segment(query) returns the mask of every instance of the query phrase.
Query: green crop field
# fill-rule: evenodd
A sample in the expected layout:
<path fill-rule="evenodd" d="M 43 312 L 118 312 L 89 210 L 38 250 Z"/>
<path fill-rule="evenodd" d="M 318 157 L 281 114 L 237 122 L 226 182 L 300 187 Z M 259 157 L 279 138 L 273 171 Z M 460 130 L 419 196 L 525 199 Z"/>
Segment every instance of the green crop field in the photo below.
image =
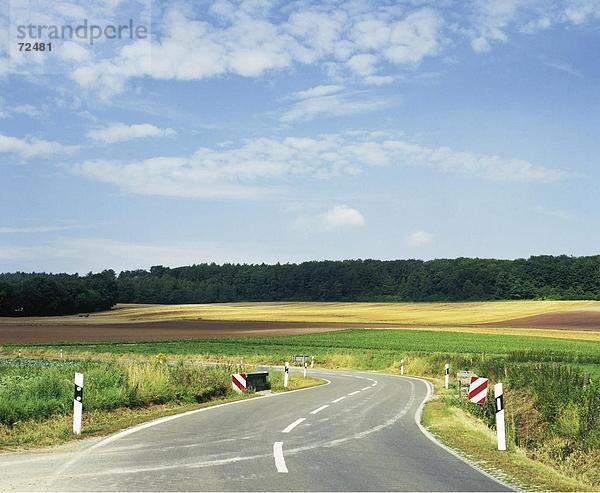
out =
<path fill-rule="evenodd" d="M 291 336 L 228 338 L 134 343 L 66 344 L 62 346 L 66 351 L 74 352 L 153 355 L 160 353 L 176 355 L 201 355 L 218 358 L 227 357 L 247 357 L 266 362 L 280 362 L 296 353 L 314 354 L 321 361 L 333 354 L 359 355 L 370 353 L 373 357 L 358 362 L 358 366 L 364 368 L 383 369 L 407 353 L 451 353 L 463 355 L 478 355 L 508 357 L 522 361 L 558 361 L 600 364 L 600 344 L 594 341 L 537 337 L 414 330 L 370 330 L 354 329 L 334 332 Z M 49 349 L 57 346 L 35 345 L 31 349 Z M 15 352 L 16 346 L 5 346 L 5 351 Z"/>

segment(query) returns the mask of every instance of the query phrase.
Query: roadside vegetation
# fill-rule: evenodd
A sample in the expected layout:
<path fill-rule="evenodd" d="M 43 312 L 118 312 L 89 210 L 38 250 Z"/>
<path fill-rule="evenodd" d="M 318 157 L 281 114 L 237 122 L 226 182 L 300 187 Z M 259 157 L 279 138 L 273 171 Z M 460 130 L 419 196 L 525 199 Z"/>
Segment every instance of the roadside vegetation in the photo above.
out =
<path fill-rule="evenodd" d="M 73 404 L 73 378 L 76 371 L 84 373 L 84 436 L 106 433 L 154 417 L 195 408 L 204 405 L 247 397 L 232 391 L 230 375 L 243 369 L 235 365 L 220 365 L 216 367 L 203 367 L 180 360 L 174 363 L 167 362 L 163 354 L 140 361 L 96 361 L 8 358 L 0 359 L 0 448 L 22 445 L 47 445 L 74 438 L 71 432 L 71 416 Z M 320 379 L 295 377 L 290 379 L 288 391 L 322 383 Z M 281 375 L 271 373 L 270 378 L 272 391 L 284 390 Z"/>

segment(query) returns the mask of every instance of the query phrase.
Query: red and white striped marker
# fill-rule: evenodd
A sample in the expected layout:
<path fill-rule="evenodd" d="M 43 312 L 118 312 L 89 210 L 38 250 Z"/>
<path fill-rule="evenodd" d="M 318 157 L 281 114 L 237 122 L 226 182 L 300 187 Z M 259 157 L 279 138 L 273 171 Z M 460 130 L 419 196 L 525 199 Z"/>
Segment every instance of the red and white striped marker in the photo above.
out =
<path fill-rule="evenodd" d="M 485 403 L 488 391 L 489 380 L 486 378 L 476 376 L 472 376 L 470 381 L 468 397 L 471 402 L 481 405 Z"/>
<path fill-rule="evenodd" d="M 237 373 L 232 375 L 231 379 L 232 381 L 232 389 L 240 393 L 243 393 L 247 391 L 247 383 L 246 381 L 247 377 L 247 373 Z"/>

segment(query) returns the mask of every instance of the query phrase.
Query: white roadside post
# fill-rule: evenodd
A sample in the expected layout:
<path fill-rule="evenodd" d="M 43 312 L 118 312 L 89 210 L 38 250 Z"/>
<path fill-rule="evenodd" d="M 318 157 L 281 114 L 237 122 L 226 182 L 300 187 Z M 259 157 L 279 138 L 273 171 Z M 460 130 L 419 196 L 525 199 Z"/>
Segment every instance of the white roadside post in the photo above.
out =
<path fill-rule="evenodd" d="M 305 359 L 304 364 L 304 370 L 303 375 L 305 379 L 307 376 L 307 371 L 308 363 Z"/>
<path fill-rule="evenodd" d="M 400 375 L 404 375 L 404 359 L 402 359 L 400 363 Z"/>
<path fill-rule="evenodd" d="M 60 352 L 60 359 L 63 359 L 63 350 L 61 347 Z"/>
<path fill-rule="evenodd" d="M 284 388 L 287 388 L 288 386 L 289 374 L 289 364 L 286 360 L 284 367 Z"/>
<path fill-rule="evenodd" d="M 76 434 L 81 434 L 82 415 L 83 393 L 83 373 L 75 373 L 74 384 L 75 384 L 74 391 L 74 400 L 73 423 L 73 432 Z"/>
<path fill-rule="evenodd" d="M 444 369 L 445 367 L 445 389 L 448 389 L 449 387 L 449 364 L 446 363 Z"/>
<path fill-rule="evenodd" d="M 313 355 L 311 358 L 311 369 L 313 369 L 314 368 L 314 364 L 315 358 Z"/>
<path fill-rule="evenodd" d="M 495 406 L 496 414 L 495 413 L 496 420 L 497 438 L 498 446 L 498 450 L 502 451 L 506 451 L 505 419 L 504 407 L 503 390 L 502 383 L 498 383 L 494 385 Z"/>

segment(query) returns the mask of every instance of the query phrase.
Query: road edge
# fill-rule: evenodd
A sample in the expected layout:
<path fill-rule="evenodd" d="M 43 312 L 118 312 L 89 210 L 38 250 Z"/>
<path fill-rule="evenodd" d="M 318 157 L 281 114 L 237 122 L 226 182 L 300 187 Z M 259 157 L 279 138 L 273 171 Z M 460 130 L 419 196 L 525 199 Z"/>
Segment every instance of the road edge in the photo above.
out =
<path fill-rule="evenodd" d="M 444 444 L 421 423 L 423 411 L 426 403 L 430 401 L 433 396 L 434 392 L 433 384 L 425 379 L 419 377 L 391 375 L 391 376 L 419 381 L 425 384 L 427 388 L 427 394 L 424 400 L 421 402 L 416 411 L 414 417 L 415 422 L 422 434 L 439 447 L 468 465 L 490 479 L 498 483 L 511 491 L 521 491 L 517 485 L 506 482 L 505 480 L 497 477 L 484 469 L 476 463 L 462 455 L 460 452 Z"/>

